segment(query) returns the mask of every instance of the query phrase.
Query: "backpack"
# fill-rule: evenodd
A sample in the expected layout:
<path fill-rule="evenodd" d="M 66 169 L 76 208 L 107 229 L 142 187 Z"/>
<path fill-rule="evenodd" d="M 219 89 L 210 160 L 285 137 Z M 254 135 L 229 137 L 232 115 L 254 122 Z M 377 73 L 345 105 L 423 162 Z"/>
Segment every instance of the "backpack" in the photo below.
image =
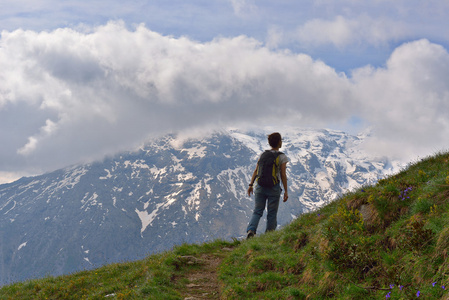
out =
<path fill-rule="evenodd" d="M 259 186 L 270 188 L 279 183 L 279 179 L 278 179 L 276 170 L 279 166 L 279 156 L 284 153 L 280 152 L 273 152 L 267 149 L 261 156 L 259 160 L 258 165 L 257 175 L 258 181 L 257 180 Z"/>

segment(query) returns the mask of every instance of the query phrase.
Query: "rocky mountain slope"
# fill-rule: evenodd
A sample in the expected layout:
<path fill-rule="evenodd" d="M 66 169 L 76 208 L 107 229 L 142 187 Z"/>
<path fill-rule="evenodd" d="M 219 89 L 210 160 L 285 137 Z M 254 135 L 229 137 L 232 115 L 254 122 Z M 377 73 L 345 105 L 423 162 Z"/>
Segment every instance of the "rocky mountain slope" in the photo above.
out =
<path fill-rule="evenodd" d="M 13 183 L 0 185 L 0 284 L 48 275 L 64 274 L 113 262 L 143 258 L 148 254 L 162 251 L 183 243 L 197 243 L 219 238 L 226 239 L 243 236 L 253 205 L 253 200 L 246 195 L 246 189 L 259 154 L 268 147 L 265 134 L 261 132 L 243 132 L 236 130 L 225 130 L 200 138 L 182 139 L 174 135 L 168 135 L 145 145 L 139 150 L 107 158 L 100 162 L 70 167 L 39 176 L 21 179 Z M 289 223 L 302 213 L 322 206 L 346 191 L 367 183 L 372 183 L 395 170 L 395 164 L 386 160 L 380 160 L 369 156 L 360 148 L 365 136 L 352 136 L 342 132 L 326 130 L 293 130 L 283 133 L 284 145 L 283 150 L 291 160 L 288 166 L 289 190 L 289 202 L 281 204 L 278 219 L 281 225 Z"/>

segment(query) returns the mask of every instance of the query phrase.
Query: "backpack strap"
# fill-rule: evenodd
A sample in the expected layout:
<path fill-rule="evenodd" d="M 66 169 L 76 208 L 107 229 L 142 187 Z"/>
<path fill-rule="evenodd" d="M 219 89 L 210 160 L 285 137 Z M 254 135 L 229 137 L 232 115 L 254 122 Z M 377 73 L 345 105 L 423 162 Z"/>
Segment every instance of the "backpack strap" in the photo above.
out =
<path fill-rule="evenodd" d="M 279 170 L 280 164 L 278 159 L 282 152 L 278 151 L 266 150 L 260 157 L 258 162 L 257 179 L 259 185 L 269 187 L 273 186 L 279 182 L 277 175 L 277 171 Z M 266 161 L 268 155 L 272 157 L 269 159 L 273 162 L 268 165 Z M 259 162 L 264 158 L 262 165 Z"/>

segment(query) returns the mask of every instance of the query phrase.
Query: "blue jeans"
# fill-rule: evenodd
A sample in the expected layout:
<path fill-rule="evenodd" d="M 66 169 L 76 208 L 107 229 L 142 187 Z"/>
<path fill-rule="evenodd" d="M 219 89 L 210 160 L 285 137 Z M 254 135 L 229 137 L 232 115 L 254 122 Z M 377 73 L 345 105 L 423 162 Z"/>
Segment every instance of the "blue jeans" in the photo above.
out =
<path fill-rule="evenodd" d="M 259 221 L 262 216 L 265 209 L 267 203 L 267 217 L 266 232 L 271 231 L 276 229 L 277 225 L 277 213 L 279 205 L 281 190 L 279 183 L 273 187 L 269 188 L 257 186 L 254 193 L 255 195 L 255 207 L 250 221 L 247 228 L 247 233 L 250 229 L 256 233 Z"/>

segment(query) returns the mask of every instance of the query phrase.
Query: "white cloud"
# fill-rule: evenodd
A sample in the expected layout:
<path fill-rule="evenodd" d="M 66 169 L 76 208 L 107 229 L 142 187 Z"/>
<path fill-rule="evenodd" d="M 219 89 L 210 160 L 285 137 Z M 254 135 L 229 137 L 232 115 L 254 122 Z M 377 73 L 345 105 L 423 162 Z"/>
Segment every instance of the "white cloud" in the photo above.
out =
<path fill-rule="evenodd" d="M 376 126 L 376 135 L 371 145 L 379 151 L 404 158 L 409 158 L 415 155 L 429 155 L 429 152 L 448 148 L 447 139 L 449 132 L 449 87 L 446 82 L 449 77 L 449 55 L 446 49 L 427 40 L 421 40 L 404 44 L 395 50 L 388 61 L 385 68 L 374 69 L 370 67 L 362 68 L 353 73 L 355 95 L 363 101 L 363 118 Z"/>
<path fill-rule="evenodd" d="M 29 137 L 28 139 L 28 143 L 21 148 L 17 150 L 17 153 L 23 155 L 27 155 L 31 153 L 36 149 L 38 141 L 35 137 Z"/>
<path fill-rule="evenodd" d="M 46 171 L 80 161 L 100 158 L 104 155 L 136 146 L 149 137 L 169 131 L 243 124 L 284 125 L 319 127 L 334 125 L 345 127 L 356 117 L 375 127 L 376 151 L 382 145 L 382 154 L 395 154 L 399 152 L 420 153 L 444 146 L 444 136 L 449 135 L 448 114 L 448 88 L 444 80 L 449 76 L 448 52 L 442 47 L 424 40 L 405 44 L 395 50 L 384 68 L 367 67 L 356 70 L 349 79 L 320 61 L 314 61 L 310 56 L 283 51 L 271 51 L 256 40 L 243 36 L 232 38 L 218 38 L 206 43 L 160 35 L 141 25 L 131 32 L 121 23 L 112 22 L 84 33 L 69 29 L 60 29 L 50 32 L 21 31 L 3 32 L 0 42 L 0 128 L 8 128 L 0 131 L 0 172 L 12 172 L 42 170 Z"/>
<path fill-rule="evenodd" d="M 231 3 L 235 14 L 238 16 L 243 16 L 251 14 L 256 12 L 257 8 L 254 0 L 230 0 Z"/>
<path fill-rule="evenodd" d="M 38 141 L 41 139 L 51 135 L 57 130 L 57 126 L 54 122 L 49 119 L 47 119 L 45 124 L 44 126 L 40 128 L 40 132 L 38 135 L 34 136 L 28 137 L 28 141 L 26 145 L 16 151 L 18 152 L 16 153 L 26 156 L 30 154 L 35 151 L 38 146 Z"/>
<path fill-rule="evenodd" d="M 10 183 L 11 182 L 15 181 L 24 176 L 26 175 L 22 173 L 17 173 L 7 172 L 1 172 L 0 170 L 0 184 Z"/>
<path fill-rule="evenodd" d="M 0 154 L 11 159 L 2 160 L 2 168 L 12 168 L 8 162 L 28 164 L 45 169 L 57 167 L 83 159 L 90 159 L 138 144 L 149 135 L 196 126 L 218 126 L 232 122 L 281 122 L 285 117 L 294 118 L 296 123 L 325 124 L 327 120 L 340 120 L 347 115 L 346 107 L 352 107 L 351 100 L 344 98 L 348 85 L 346 78 L 321 62 L 315 62 L 309 56 L 292 54 L 288 52 L 271 52 L 257 41 L 243 36 L 234 38 L 220 38 L 207 43 L 200 43 L 188 39 L 167 37 L 151 31 L 142 25 L 130 32 L 122 23 L 112 22 L 86 33 L 68 29 L 60 29 L 50 32 L 15 31 L 2 33 L 0 56 L 2 81 L 0 85 L 0 114 L 5 115 L 19 105 L 29 109 L 17 109 L 15 117 L 0 122 L 12 131 L 0 138 L 16 136 L 15 143 L 10 143 Z M 15 122 L 26 122 L 31 108 L 36 109 L 32 117 L 34 125 L 14 127 Z"/>
<path fill-rule="evenodd" d="M 339 15 L 332 20 L 318 19 L 313 19 L 308 21 L 303 25 L 298 28 L 296 33 L 293 37 L 306 47 L 316 47 L 326 45 L 332 45 L 341 49 L 355 45 L 370 45 L 375 46 L 384 45 L 393 40 L 396 40 L 407 35 L 407 31 L 402 23 L 388 18 L 378 18 L 374 19 L 366 15 L 361 15 L 354 18 L 349 18 Z"/>

